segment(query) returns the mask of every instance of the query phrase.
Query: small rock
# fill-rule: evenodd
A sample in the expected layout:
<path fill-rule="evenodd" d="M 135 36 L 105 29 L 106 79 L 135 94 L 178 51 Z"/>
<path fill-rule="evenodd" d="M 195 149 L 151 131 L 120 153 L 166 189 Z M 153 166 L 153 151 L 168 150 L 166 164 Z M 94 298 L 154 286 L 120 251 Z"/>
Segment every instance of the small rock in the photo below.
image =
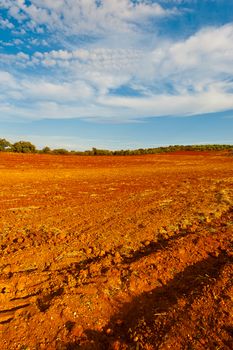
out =
<path fill-rule="evenodd" d="M 112 349 L 115 350 L 120 350 L 121 349 L 121 345 L 119 341 L 117 340 L 118 341 L 114 341 L 114 343 L 112 345 Z"/>
<path fill-rule="evenodd" d="M 117 319 L 116 322 L 117 325 L 119 326 L 123 324 L 125 322 L 121 319 Z"/>
<path fill-rule="evenodd" d="M 104 256 L 106 253 L 104 250 L 101 250 L 99 254 L 100 257 Z"/>
<path fill-rule="evenodd" d="M 114 258 L 114 262 L 117 263 L 121 262 L 122 259 L 120 253 L 118 252 L 116 252 Z"/>
<path fill-rule="evenodd" d="M 62 240 L 64 240 L 68 237 L 67 236 L 66 232 L 62 232 L 59 234 L 59 238 Z"/>
<path fill-rule="evenodd" d="M 77 337 L 81 337 L 83 333 L 83 327 L 80 325 L 75 325 L 72 330 L 71 332 L 73 336 Z"/>
<path fill-rule="evenodd" d="M 111 335 L 113 332 L 114 331 L 110 328 L 109 327 L 106 331 L 106 334 Z"/>
<path fill-rule="evenodd" d="M 68 283 L 69 287 L 76 287 L 77 283 L 77 281 L 72 275 L 68 275 Z"/>
<path fill-rule="evenodd" d="M 160 234 L 166 234 L 167 232 L 167 230 L 163 228 L 160 228 L 159 231 Z"/>
<path fill-rule="evenodd" d="M 86 255 L 91 255 L 93 251 L 92 248 L 87 248 L 86 251 Z"/>
<path fill-rule="evenodd" d="M 2 271 L 2 272 L 6 274 L 11 272 L 11 265 L 8 265 L 4 267 Z"/>

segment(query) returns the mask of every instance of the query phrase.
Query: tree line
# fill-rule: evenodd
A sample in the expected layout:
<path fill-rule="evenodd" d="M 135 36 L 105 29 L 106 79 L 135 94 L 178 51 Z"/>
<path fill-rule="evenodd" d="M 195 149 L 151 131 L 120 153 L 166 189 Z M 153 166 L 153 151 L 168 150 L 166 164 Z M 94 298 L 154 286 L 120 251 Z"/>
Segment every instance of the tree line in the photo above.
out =
<path fill-rule="evenodd" d="M 137 155 L 154 154 L 175 152 L 180 151 L 221 151 L 225 150 L 233 152 L 233 145 L 219 144 L 193 145 L 177 145 L 167 146 L 152 148 L 143 148 L 132 150 L 109 150 L 93 148 L 91 150 L 81 151 L 74 151 L 76 150 L 69 151 L 63 148 L 51 149 L 47 146 L 40 150 L 37 149 L 35 145 L 28 141 L 19 141 L 12 144 L 6 139 L 2 138 L 0 141 L 0 152 L 30 153 L 68 155 L 93 156 L 116 156 Z"/>

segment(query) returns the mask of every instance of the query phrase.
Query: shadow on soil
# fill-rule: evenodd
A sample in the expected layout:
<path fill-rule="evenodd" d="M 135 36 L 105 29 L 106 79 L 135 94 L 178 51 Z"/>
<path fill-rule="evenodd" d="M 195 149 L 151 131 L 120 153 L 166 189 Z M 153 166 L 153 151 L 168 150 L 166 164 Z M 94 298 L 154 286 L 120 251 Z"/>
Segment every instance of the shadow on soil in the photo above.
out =
<path fill-rule="evenodd" d="M 150 255 L 150 254 L 165 250 L 170 244 L 190 235 L 194 235 L 196 232 L 181 231 L 183 232 L 177 234 L 166 239 L 162 238 L 157 241 L 152 241 L 146 246 L 142 246 L 139 250 L 133 251 L 127 255 L 123 254 L 121 256 L 121 265 L 134 263 L 142 258 Z M 88 258 L 78 263 L 74 262 L 75 263 L 70 264 L 68 268 L 66 267 L 62 269 L 56 271 L 60 272 L 71 273 L 74 277 L 78 277 L 79 272 L 82 270 L 87 270 L 90 266 L 92 264 L 98 263 L 102 261 L 107 257 L 114 259 L 115 253 L 120 251 L 122 247 L 121 246 L 112 251 L 108 251 L 102 256 L 97 256 Z M 112 267 L 106 267 L 105 268 L 103 264 L 103 273 L 105 273 Z M 113 264 L 114 266 L 114 261 Z"/>
<path fill-rule="evenodd" d="M 197 236 L 198 227 L 196 231 L 191 231 L 188 229 L 181 229 L 180 232 L 173 235 L 168 238 L 161 237 L 158 234 L 158 241 L 151 241 L 146 245 L 142 245 L 138 250 L 134 251 L 133 250 L 127 254 L 121 253 L 123 247 L 121 246 L 116 247 L 114 250 L 107 251 L 101 256 L 96 256 L 90 257 L 80 262 L 72 262 L 69 266 L 62 269 L 56 271 L 60 273 L 70 274 L 78 280 L 79 274 L 81 270 L 88 270 L 92 264 L 98 263 L 102 263 L 102 268 L 101 273 L 103 275 L 109 271 L 114 265 L 118 265 L 121 270 L 128 269 L 128 265 L 135 262 L 139 261 L 141 258 L 146 257 L 154 253 L 166 250 L 173 242 L 176 243 L 183 238 L 193 236 L 193 241 L 198 241 L 200 235 Z M 220 224 L 230 220 L 228 216 L 233 214 L 233 208 L 229 208 L 228 212 L 221 218 L 221 221 L 217 219 L 213 222 L 209 224 L 204 224 L 209 231 L 212 226 L 216 227 L 216 221 L 220 223 Z M 114 259 L 116 253 L 120 253 L 120 260 L 116 263 Z M 105 266 L 105 258 L 110 258 L 111 264 L 108 260 L 107 266 Z M 88 279 L 92 276 L 88 271 Z M 89 284 L 88 280 L 85 284 Z M 203 222 L 201 228 L 203 229 Z"/>
<path fill-rule="evenodd" d="M 129 256 L 124 256 L 122 262 L 128 264 L 134 263 L 135 262 L 144 257 L 148 256 L 153 253 L 155 253 L 159 251 L 165 250 L 169 245 L 171 243 L 174 241 L 180 240 L 182 238 L 190 235 L 195 233 L 184 231 L 183 232 L 178 234 L 174 236 L 172 236 L 166 239 L 162 238 L 155 242 L 156 241 L 151 241 L 148 245 L 134 252 Z"/>
<path fill-rule="evenodd" d="M 113 349 L 114 342 L 118 341 L 121 345 L 125 344 L 126 347 L 122 347 L 122 349 L 141 349 L 141 347 L 134 342 L 130 336 L 129 329 L 133 330 L 137 329 L 137 326 L 150 328 L 155 329 L 156 326 L 156 332 L 152 332 L 152 334 L 148 334 L 147 343 L 151 345 L 156 349 L 162 341 L 179 316 L 179 314 L 172 318 L 168 319 L 162 317 L 170 310 L 172 306 L 176 305 L 179 298 L 186 297 L 187 303 L 183 311 L 188 310 L 190 305 L 194 299 L 201 295 L 204 287 L 213 283 L 218 277 L 223 267 L 227 264 L 232 262 L 232 258 L 223 250 L 217 258 L 211 256 L 204 260 L 186 268 L 183 272 L 179 273 L 167 284 L 157 288 L 148 293 L 143 293 L 132 300 L 132 302 L 123 304 L 118 313 L 112 316 L 109 322 L 102 332 L 87 329 L 85 332 L 87 338 L 86 341 L 64 344 L 56 349 L 69 350 L 83 349 L 85 350 L 94 349 L 102 350 Z M 155 319 L 158 314 L 159 322 L 155 325 Z M 111 330 L 110 334 L 107 335 L 107 330 Z"/>

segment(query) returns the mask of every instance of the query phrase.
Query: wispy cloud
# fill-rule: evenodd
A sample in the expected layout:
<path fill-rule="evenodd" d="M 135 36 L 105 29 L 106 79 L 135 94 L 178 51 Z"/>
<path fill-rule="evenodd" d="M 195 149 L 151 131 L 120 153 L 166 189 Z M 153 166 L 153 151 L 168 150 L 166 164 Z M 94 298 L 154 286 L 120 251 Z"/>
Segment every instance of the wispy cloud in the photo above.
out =
<path fill-rule="evenodd" d="M 59 34 L 62 37 L 68 37 L 72 35 L 78 35 L 82 34 L 86 35 L 103 36 L 119 33 L 130 34 L 143 28 L 142 24 L 154 17 L 162 17 L 176 14 L 176 8 L 166 9 L 156 2 L 144 0 L 139 0 L 135 2 L 128 0 L 101 0 L 97 1 L 91 0 L 71 0 L 67 1 L 63 0 L 31 0 L 29 3 L 23 0 L 5 0 L 2 5 L 8 12 L 9 18 L 18 21 L 23 27 L 25 31 L 33 31 L 37 33 L 41 33 L 48 32 L 53 35 Z"/>
<path fill-rule="evenodd" d="M 9 41 L 14 47 L 13 53 L 5 49 L 0 51 L 0 118 L 38 119 L 43 118 L 88 118 L 118 122 L 129 121 L 156 116 L 187 116 L 233 109 L 233 23 L 212 27 L 207 26 L 184 39 L 171 39 L 159 36 L 158 28 L 162 24 L 161 19 L 182 15 L 175 6 L 182 1 L 170 1 L 173 6 L 163 6 L 167 1 L 156 1 L 104 0 L 100 1 L 88 0 L 34 0 L 30 1 L 18 0 L 5 0 L 3 4 L 4 16 L 0 17 L 0 23 L 5 30 L 24 31 L 24 35 L 16 35 Z"/>

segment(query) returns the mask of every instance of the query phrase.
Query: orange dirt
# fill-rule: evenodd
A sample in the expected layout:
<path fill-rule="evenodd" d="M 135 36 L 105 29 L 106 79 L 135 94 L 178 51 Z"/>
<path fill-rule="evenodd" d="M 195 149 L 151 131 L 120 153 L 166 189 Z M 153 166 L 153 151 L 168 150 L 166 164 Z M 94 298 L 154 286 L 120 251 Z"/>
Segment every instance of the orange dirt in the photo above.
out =
<path fill-rule="evenodd" d="M 1 247 L 0 268 L 0 350 L 19 350 L 130 349 L 185 349 L 189 350 L 216 349 L 232 349 L 233 337 L 232 303 L 233 299 L 232 237 L 233 229 L 233 158 L 223 153 L 187 153 L 124 157 L 94 157 L 0 154 L 0 243 Z"/>

